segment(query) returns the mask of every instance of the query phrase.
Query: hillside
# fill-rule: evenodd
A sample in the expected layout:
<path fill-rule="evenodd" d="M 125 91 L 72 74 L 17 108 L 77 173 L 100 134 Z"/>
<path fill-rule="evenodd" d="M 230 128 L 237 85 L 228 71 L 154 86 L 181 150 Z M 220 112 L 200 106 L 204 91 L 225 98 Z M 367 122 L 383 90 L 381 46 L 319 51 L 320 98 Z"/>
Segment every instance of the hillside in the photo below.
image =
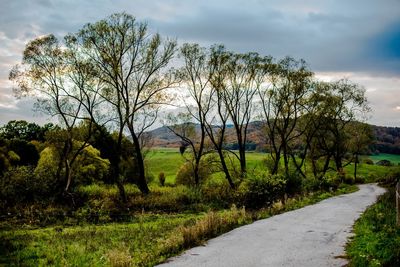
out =
<path fill-rule="evenodd" d="M 379 153 L 400 154 L 400 127 L 388 127 L 371 125 L 372 128 L 375 135 L 375 141 L 373 145 L 371 145 L 370 149 L 372 153 Z M 165 126 L 153 130 L 149 132 L 153 137 L 154 147 L 179 147 L 181 140 Z M 263 149 L 261 145 L 265 143 L 265 134 L 263 128 L 263 123 L 259 121 L 250 122 L 248 129 L 248 146 L 249 150 Z M 231 125 L 227 130 L 227 140 L 231 148 L 235 149 L 235 132 Z M 196 130 L 199 131 L 199 126 L 196 126 Z"/>

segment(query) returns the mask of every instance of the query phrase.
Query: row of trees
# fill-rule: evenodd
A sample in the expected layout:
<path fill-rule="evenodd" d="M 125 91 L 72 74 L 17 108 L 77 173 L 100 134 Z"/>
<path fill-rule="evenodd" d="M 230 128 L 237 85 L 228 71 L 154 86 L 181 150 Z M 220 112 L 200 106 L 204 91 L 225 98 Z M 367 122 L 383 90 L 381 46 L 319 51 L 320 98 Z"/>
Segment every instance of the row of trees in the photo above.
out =
<path fill-rule="evenodd" d="M 305 176 L 304 167 L 305 159 L 310 158 L 315 176 L 322 176 L 330 166 L 330 161 L 334 160 L 337 170 L 341 173 L 343 158 L 349 150 L 348 134 L 351 128 L 361 125 L 353 123 L 357 116 L 367 111 L 368 107 L 362 88 L 346 80 L 330 83 L 316 81 L 304 61 L 298 61 L 289 57 L 279 61 L 253 53 L 241 54 L 228 51 L 221 45 L 205 49 L 196 44 L 186 44 L 179 48 L 174 40 L 164 39 L 158 34 L 149 34 L 146 24 L 138 22 L 130 14 L 116 14 L 93 24 L 88 24 L 75 34 L 68 34 L 61 43 L 54 35 L 40 37 L 28 43 L 23 54 L 22 63 L 11 70 L 10 79 L 15 82 L 17 96 L 34 95 L 38 98 L 37 106 L 40 110 L 59 119 L 63 130 L 57 137 L 60 154 L 56 173 L 57 179 L 65 181 L 64 191 L 69 192 L 74 176 L 74 167 L 80 154 L 88 147 L 95 134 L 103 136 L 100 140 L 106 140 L 111 130 L 116 136 L 110 148 L 113 156 L 109 158 L 112 179 L 118 186 L 121 197 L 125 199 L 124 188 L 121 181 L 121 162 L 124 151 L 124 136 L 128 135 L 134 145 L 127 159 L 135 169 L 131 174 L 131 182 L 135 182 L 144 194 L 150 193 L 145 179 L 146 173 L 143 155 L 143 150 L 149 138 L 146 132 L 154 123 L 164 104 L 171 103 L 174 93 L 182 93 L 185 97 L 186 112 L 168 120 L 171 130 L 181 137 L 185 146 L 189 146 L 193 156 L 190 161 L 196 185 L 200 183 L 199 168 L 203 157 L 212 152 L 218 155 L 221 168 L 231 187 L 235 187 L 235 181 L 247 177 L 246 158 L 247 128 L 251 120 L 259 119 L 265 122 L 265 130 L 272 161 L 271 173 L 280 172 L 280 161 L 284 161 L 284 173 L 289 176 L 293 165 L 298 173 Z M 226 128 L 232 124 L 234 128 L 238 151 L 226 150 Z M 240 171 L 233 172 L 232 156 L 238 160 Z M 199 132 L 189 129 L 194 121 L 201 127 Z M 84 125 L 84 131 L 75 131 L 78 125 Z M 323 169 L 318 165 L 324 159 Z M 175 70 L 172 65 L 180 67 Z"/>
<path fill-rule="evenodd" d="M 214 46 L 209 49 L 203 48 L 196 44 L 184 44 L 180 51 L 184 64 L 183 71 L 185 86 L 188 92 L 186 98 L 186 111 L 170 121 L 176 122 L 169 128 L 182 139 L 184 145 L 190 146 L 193 156 L 194 182 L 199 183 L 198 170 L 202 157 L 211 152 L 217 151 L 223 172 L 230 185 L 234 187 L 233 177 L 242 178 L 246 176 L 246 159 L 247 129 L 251 120 L 259 119 L 263 122 L 266 136 L 266 147 L 270 154 L 269 168 L 272 175 L 282 171 L 287 178 L 296 174 L 306 178 L 305 165 L 307 159 L 311 164 L 312 173 L 320 180 L 331 167 L 331 161 L 334 161 L 337 172 L 343 173 L 343 160 L 352 152 L 356 163 L 357 157 L 372 140 L 372 135 L 368 125 L 355 122 L 369 111 L 363 88 L 347 80 L 332 82 L 321 82 L 316 80 L 304 61 L 299 61 L 289 57 L 277 61 L 270 57 L 263 57 L 255 53 L 240 54 L 227 51 L 223 46 Z M 226 130 L 231 123 L 233 126 L 238 147 L 237 151 L 227 149 Z M 230 161 L 230 154 L 240 162 L 239 175 L 231 172 L 226 161 Z M 188 130 L 194 127 L 193 121 L 199 125 L 200 131 Z M 284 167 L 281 171 L 282 161 Z"/>

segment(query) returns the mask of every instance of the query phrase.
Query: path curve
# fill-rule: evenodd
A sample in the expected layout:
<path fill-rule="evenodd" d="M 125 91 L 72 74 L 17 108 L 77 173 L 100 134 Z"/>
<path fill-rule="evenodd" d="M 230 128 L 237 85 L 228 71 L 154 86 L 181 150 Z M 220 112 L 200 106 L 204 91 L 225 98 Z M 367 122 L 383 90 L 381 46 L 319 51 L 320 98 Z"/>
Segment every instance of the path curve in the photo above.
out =
<path fill-rule="evenodd" d="M 353 223 L 367 207 L 375 202 L 377 197 L 386 191 L 375 184 L 359 185 L 360 190 L 354 193 L 329 198 L 316 204 L 261 220 L 234 230 L 208 241 L 206 245 L 190 249 L 180 256 L 175 257 L 160 266 L 187 266 L 194 267 L 198 266 L 217 267 L 251 266 L 343 266 L 347 261 L 337 256 L 345 255 L 344 246 L 351 233 Z"/>

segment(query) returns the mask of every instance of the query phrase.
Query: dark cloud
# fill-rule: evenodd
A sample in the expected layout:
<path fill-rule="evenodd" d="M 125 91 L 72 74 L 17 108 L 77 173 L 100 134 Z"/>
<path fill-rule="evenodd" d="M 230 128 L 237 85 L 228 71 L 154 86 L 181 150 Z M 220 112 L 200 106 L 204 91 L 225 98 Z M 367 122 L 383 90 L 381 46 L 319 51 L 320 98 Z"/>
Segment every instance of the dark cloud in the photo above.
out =
<path fill-rule="evenodd" d="M 279 58 L 288 55 L 306 60 L 314 71 L 319 72 L 357 73 L 377 77 L 399 77 L 400 73 L 400 1 L 396 0 L 377 1 L 373 0 L 303 0 L 268 1 L 260 0 L 226 0 L 218 1 L 206 0 L 202 1 L 188 0 L 156 0 L 152 1 L 142 0 L 106 0 L 90 1 L 68 0 L 20 0 L 18 1 L 2 1 L 0 12 L 0 94 L 11 94 L 10 84 L 4 82 L 7 78 L 9 69 L 21 59 L 22 51 L 26 42 L 40 35 L 52 33 L 59 37 L 69 32 L 75 32 L 88 22 L 95 22 L 115 12 L 126 12 L 136 16 L 139 20 L 148 22 L 150 30 L 157 31 L 166 36 L 178 39 L 180 43 L 187 42 L 196 42 L 206 46 L 222 42 L 229 49 L 242 52 L 253 51 Z M 379 90 L 385 91 L 385 81 L 389 84 L 388 80 L 382 80 Z M 367 89 L 371 81 L 364 81 Z"/>

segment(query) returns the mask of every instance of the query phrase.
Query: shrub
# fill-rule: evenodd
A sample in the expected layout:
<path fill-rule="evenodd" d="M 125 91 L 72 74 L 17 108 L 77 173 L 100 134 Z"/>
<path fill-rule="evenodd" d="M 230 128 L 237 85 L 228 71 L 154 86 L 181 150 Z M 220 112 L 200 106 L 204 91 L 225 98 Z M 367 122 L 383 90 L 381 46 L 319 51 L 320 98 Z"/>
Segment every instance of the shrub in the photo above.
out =
<path fill-rule="evenodd" d="M 385 160 L 381 160 L 376 163 L 376 165 L 383 166 L 392 166 L 393 164 L 392 165 L 391 161 L 384 159 Z"/>
<path fill-rule="evenodd" d="M 365 183 L 365 177 L 363 176 L 357 175 L 355 179 L 355 183 L 357 184 L 361 184 Z"/>
<path fill-rule="evenodd" d="M 267 173 L 254 173 L 248 175 L 247 179 L 239 186 L 238 191 L 238 195 L 237 197 L 241 204 L 249 208 L 255 209 L 271 205 L 275 201 L 283 197 L 285 192 L 286 184 L 286 179 L 279 175 L 271 175 Z"/>
<path fill-rule="evenodd" d="M 34 171 L 33 167 L 29 166 L 16 166 L 7 171 L 0 179 L 0 198 L 4 200 L 6 205 L 9 204 L 13 204 L 25 202 L 29 202 L 40 199 L 44 198 L 50 195 L 50 187 L 48 182 L 41 177 L 34 175 Z"/>
<path fill-rule="evenodd" d="M 355 181 L 354 177 L 349 175 L 345 175 L 343 179 L 343 182 L 347 184 L 352 185 L 356 182 Z"/>
<path fill-rule="evenodd" d="M 269 157 L 264 158 L 262 161 L 263 164 L 270 173 L 272 173 L 274 166 L 274 161 L 271 156 L 267 156 Z M 277 168 L 280 169 L 280 166 Z"/>
<path fill-rule="evenodd" d="M 161 186 L 164 186 L 165 184 L 165 180 L 166 178 L 164 172 L 160 172 L 158 176 L 158 179 Z"/>
<path fill-rule="evenodd" d="M 180 168 L 176 176 L 176 184 L 179 185 L 195 186 L 194 171 L 194 170 L 193 166 L 191 162 L 185 162 Z M 199 177 L 200 183 L 201 183 L 205 182 L 212 172 L 210 168 L 206 163 L 205 165 L 205 161 L 201 161 L 199 167 Z"/>
<path fill-rule="evenodd" d="M 342 180 L 342 177 L 336 172 L 330 172 L 326 173 L 321 182 L 321 189 L 328 190 L 326 189 L 331 189 L 336 190 L 340 184 Z"/>
<path fill-rule="evenodd" d="M 96 181 L 104 180 L 104 179 L 108 173 L 110 162 L 109 164 L 109 160 L 100 157 L 100 151 L 92 146 L 87 146 L 81 153 L 77 158 L 74 165 L 74 172 L 75 170 L 74 178 L 76 184 L 90 184 Z"/>
<path fill-rule="evenodd" d="M 302 191 L 302 176 L 297 172 L 291 172 L 285 177 L 286 179 L 286 190 L 285 190 L 289 195 L 293 195 Z"/>
<path fill-rule="evenodd" d="M 368 158 L 367 158 L 363 160 L 363 164 L 364 163 L 368 165 L 374 165 L 374 163 L 372 159 Z"/>

